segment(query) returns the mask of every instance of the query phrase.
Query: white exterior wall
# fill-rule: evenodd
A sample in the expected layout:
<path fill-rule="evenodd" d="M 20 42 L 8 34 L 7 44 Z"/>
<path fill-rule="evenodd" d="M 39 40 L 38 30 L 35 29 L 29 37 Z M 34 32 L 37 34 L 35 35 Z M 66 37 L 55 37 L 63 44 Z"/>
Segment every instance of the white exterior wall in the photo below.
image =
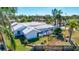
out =
<path fill-rule="evenodd" d="M 37 32 L 36 31 L 32 31 L 26 35 L 23 35 L 29 40 L 30 40 L 34 38 L 37 38 Z"/>
<path fill-rule="evenodd" d="M 22 28 L 18 28 L 18 29 L 14 31 L 14 34 L 15 36 L 19 36 L 23 35 L 23 32 L 22 32 L 25 27 L 20 27 Z M 20 34 L 18 34 L 18 31 L 20 31 Z"/>
<path fill-rule="evenodd" d="M 40 29 L 40 31 L 44 31 L 48 30 L 48 31 L 38 35 L 41 36 L 47 35 L 52 33 L 52 30 L 48 28 L 49 29 Z"/>

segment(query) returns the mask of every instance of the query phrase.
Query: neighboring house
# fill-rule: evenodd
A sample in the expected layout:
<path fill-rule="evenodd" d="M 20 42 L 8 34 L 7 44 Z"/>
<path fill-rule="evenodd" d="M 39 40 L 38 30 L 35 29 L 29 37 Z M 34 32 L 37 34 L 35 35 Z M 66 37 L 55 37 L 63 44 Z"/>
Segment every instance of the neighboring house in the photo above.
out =
<path fill-rule="evenodd" d="M 43 22 L 46 20 L 42 18 L 36 18 L 32 21 L 36 21 Z"/>
<path fill-rule="evenodd" d="M 17 22 L 15 21 L 17 20 L 13 19 L 9 21 L 12 23 Z"/>
<path fill-rule="evenodd" d="M 13 22 L 11 25 L 11 27 L 15 26 L 19 23 L 16 22 Z"/>
<path fill-rule="evenodd" d="M 47 23 L 43 22 L 28 22 L 24 24 L 28 27 L 35 27 L 41 25 L 45 25 Z"/>
<path fill-rule="evenodd" d="M 43 22 L 29 22 L 25 23 L 19 23 L 16 25 L 12 27 L 12 29 L 14 33 L 15 36 L 19 36 L 24 35 L 27 39 L 31 39 L 36 38 L 39 36 L 41 36 L 48 35 L 52 33 L 52 30 L 56 29 L 55 28 L 55 26 L 50 25 Z"/>

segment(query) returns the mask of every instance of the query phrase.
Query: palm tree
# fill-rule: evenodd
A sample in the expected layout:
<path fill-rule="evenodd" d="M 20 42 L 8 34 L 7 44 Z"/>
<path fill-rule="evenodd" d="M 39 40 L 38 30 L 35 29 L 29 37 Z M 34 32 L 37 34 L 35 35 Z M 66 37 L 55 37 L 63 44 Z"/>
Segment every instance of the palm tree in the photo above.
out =
<path fill-rule="evenodd" d="M 55 23 L 56 26 L 56 21 L 57 9 L 56 8 L 52 10 L 52 13 Z"/>
<path fill-rule="evenodd" d="M 52 13 L 55 21 L 55 26 L 56 24 L 56 22 L 59 26 L 60 28 L 61 26 L 62 18 L 61 14 L 64 13 L 60 10 L 55 9 L 51 11 L 53 12 Z"/>
<path fill-rule="evenodd" d="M 4 32 L 8 32 L 6 30 L 6 24 L 7 26 L 6 20 L 5 22 L 2 14 L 1 12 L 0 14 L 0 34 L 2 38 L 3 45 L 5 49 L 3 50 L 7 50 L 7 45 L 6 44 Z"/>
<path fill-rule="evenodd" d="M 0 13 L 2 14 L 3 20 L 2 19 L 3 23 L 4 23 L 8 25 L 4 26 L 4 28 L 8 29 L 7 32 L 9 38 L 11 43 L 12 49 L 15 50 L 16 48 L 13 35 L 11 28 L 10 17 L 8 16 L 13 15 L 14 15 L 15 11 L 16 13 L 16 8 L 10 7 L 0 7 Z M 7 23 L 3 22 L 5 21 L 6 19 Z M 5 17 L 5 20 L 4 19 Z"/>
<path fill-rule="evenodd" d="M 62 18 L 61 13 L 62 15 L 62 11 L 60 10 L 57 11 L 56 19 L 57 17 L 57 21 L 59 25 L 60 28 L 61 26 Z"/>
<path fill-rule="evenodd" d="M 68 23 L 69 31 L 68 29 L 69 33 L 69 42 L 74 46 L 75 46 L 71 39 L 73 32 L 74 29 L 76 29 L 77 31 L 78 27 L 78 22 L 75 20 L 69 20 Z"/>
<path fill-rule="evenodd" d="M 4 34 L 3 32 L 4 30 L 3 27 L 0 27 L 0 31 L 1 39 L 4 47 L 4 51 L 5 49 L 7 52 L 7 47 Z M 2 31 L 2 30 L 3 30 L 3 31 Z"/>

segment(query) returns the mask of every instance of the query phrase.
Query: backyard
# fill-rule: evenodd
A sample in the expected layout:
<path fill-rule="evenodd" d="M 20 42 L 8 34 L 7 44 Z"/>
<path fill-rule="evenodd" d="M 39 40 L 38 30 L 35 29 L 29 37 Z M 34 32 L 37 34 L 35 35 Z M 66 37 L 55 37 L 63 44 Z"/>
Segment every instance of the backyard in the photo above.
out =
<path fill-rule="evenodd" d="M 51 45 L 55 46 L 53 45 L 59 45 L 63 46 L 66 45 L 71 46 L 69 42 L 66 42 L 58 39 L 50 35 L 51 36 L 45 36 L 41 37 L 38 39 L 33 39 L 32 41 L 28 41 L 31 42 L 27 45 L 21 44 L 21 42 L 19 38 L 15 38 L 16 47 L 16 51 L 28 51 L 32 49 L 32 47 L 28 45 L 38 45 L 42 44 Z M 74 31 L 72 37 L 72 38 L 75 42 L 75 44 L 76 42 L 79 47 L 79 34 L 78 36 L 79 32 L 79 31 Z M 6 44 L 9 49 L 11 49 L 11 45 L 10 41 L 7 36 L 8 35 L 5 35 L 6 39 Z M 63 30 L 63 32 L 62 32 L 64 36 L 64 37 L 68 36 L 68 31 L 67 30 Z M 22 38 L 21 37 L 21 39 L 22 39 Z"/>
<path fill-rule="evenodd" d="M 32 49 L 32 47 L 28 45 L 38 45 L 42 44 L 51 45 L 55 46 L 53 45 L 62 45 L 60 46 L 64 45 L 62 46 L 66 45 L 70 46 L 70 43 L 68 42 L 63 41 L 51 36 L 42 36 L 44 37 L 40 37 L 37 41 L 37 39 L 35 39 L 31 41 L 29 41 L 30 43 L 29 44 L 25 46 L 24 44 L 21 44 L 20 39 L 15 39 L 16 47 L 16 51 L 28 51 Z M 79 39 L 78 34 L 79 32 L 74 32 L 73 36 L 73 40 L 74 38 L 75 40 L 78 44 L 79 46 L 79 42 L 78 37 Z M 6 38 L 6 43 L 8 48 L 11 48 L 10 39 L 9 41 L 7 35 Z M 64 36 L 68 35 L 67 34 L 67 31 L 63 31 Z"/>

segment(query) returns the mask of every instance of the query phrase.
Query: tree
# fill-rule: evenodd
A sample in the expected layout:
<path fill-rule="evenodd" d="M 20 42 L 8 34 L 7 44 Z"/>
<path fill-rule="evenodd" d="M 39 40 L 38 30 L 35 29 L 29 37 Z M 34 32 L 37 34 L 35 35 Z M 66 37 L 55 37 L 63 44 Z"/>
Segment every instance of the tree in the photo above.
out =
<path fill-rule="evenodd" d="M 51 24 L 53 21 L 51 16 L 49 15 L 45 15 L 44 17 L 45 21 L 47 24 Z"/>
<path fill-rule="evenodd" d="M 61 17 L 62 12 L 63 11 L 59 10 L 58 9 L 56 17 L 59 25 L 59 27 L 61 27 L 62 19 L 62 15 Z"/>
<path fill-rule="evenodd" d="M 52 12 L 52 13 L 55 23 L 56 26 L 56 21 L 57 9 L 53 9 Z"/>
<path fill-rule="evenodd" d="M 61 14 L 64 13 L 60 10 L 55 9 L 51 11 L 53 12 L 52 13 L 55 21 L 55 26 L 57 22 L 58 26 L 59 24 L 59 28 L 60 26 L 61 28 L 62 18 Z"/>
<path fill-rule="evenodd" d="M 69 20 L 68 23 L 69 31 L 68 29 L 69 33 L 69 42 L 74 46 L 75 46 L 71 39 L 73 32 L 74 29 L 78 30 L 78 24 L 77 20 Z"/>
<path fill-rule="evenodd" d="M 56 37 L 57 39 L 64 40 L 63 34 L 62 33 L 62 29 L 60 28 L 56 28 L 53 32 L 53 33 Z"/>
<path fill-rule="evenodd" d="M 10 15 L 14 15 L 14 13 L 16 12 L 16 8 L 13 7 L 0 7 L 0 12 L 2 16 L 2 19 L 3 19 L 2 21 L 3 21 L 3 24 L 2 27 L 4 27 L 5 29 L 7 29 L 6 33 L 7 32 L 7 34 L 10 40 L 12 48 L 14 50 L 16 49 L 15 41 L 14 41 L 14 36 L 13 36 L 13 33 L 11 29 L 11 23 L 10 23 Z M 7 21 L 6 23 L 4 22 L 5 20 Z M 5 19 L 4 19 L 5 18 Z M 4 24 L 5 24 L 5 25 Z M 3 25 L 4 25 L 4 26 Z"/>
<path fill-rule="evenodd" d="M 3 44 L 4 50 L 7 50 L 6 42 L 5 41 L 5 37 L 3 31 L 4 31 L 3 27 L 0 26 L 0 37 L 1 35 L 0 39 L 2 40 Z"/>

